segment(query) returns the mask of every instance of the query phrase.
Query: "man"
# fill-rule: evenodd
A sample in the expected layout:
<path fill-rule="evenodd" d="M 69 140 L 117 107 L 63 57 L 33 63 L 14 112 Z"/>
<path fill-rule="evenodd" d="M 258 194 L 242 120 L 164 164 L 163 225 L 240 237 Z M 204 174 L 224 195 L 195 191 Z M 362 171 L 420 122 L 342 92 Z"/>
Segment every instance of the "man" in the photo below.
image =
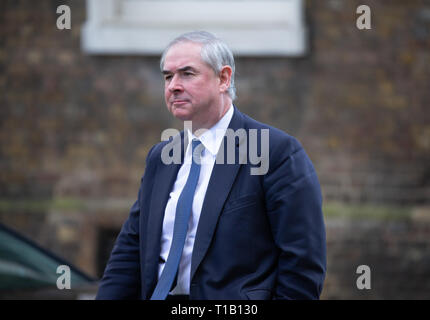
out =
<path fill-rule="evenodd" d="M 154 145 L 147 156 L 146 167 L 136 203 L 132 206 L 128 220 L 124 223 L 113 250 L 98 291 L 98 299 L 287 299 L 318 299 L 322 289 L 326 267 L 325 231 L 321 206 L 322 201 L 319 183 L 313 165 L 298 141 L 284 132 L 254 120 L 239 111 L 232 103 L 235 97 L 234 77 L 235 67 L 232 53 L 224 43 L 207 32 L 193 32 L 180 36 L 171 42 L 163 53 L 160 66 L 165 79 L 165 99 L 168 110 L 177 118 L 191 122 L 192 128 L 169 140 Z M 257 164 L 243 160 L 243 146 L 248 150 L 264 151 L 269 166 L 253 174 Z M 180 163 L 167 163 L 166 154 L 181 145 Z M 241 131 L 247 135 L 238 134 L 232 148 L 228 148 L 227 133 Z M 252 129 L 263 137 L 263 132 L 268 132 L 268 139 L 250 139 Z"/>

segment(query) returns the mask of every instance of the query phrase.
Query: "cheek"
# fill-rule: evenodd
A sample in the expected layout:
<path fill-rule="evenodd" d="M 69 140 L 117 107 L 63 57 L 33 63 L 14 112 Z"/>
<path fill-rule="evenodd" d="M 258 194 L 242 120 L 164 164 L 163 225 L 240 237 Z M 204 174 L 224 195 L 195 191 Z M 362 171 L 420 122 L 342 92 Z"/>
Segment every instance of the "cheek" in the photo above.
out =
<path fill-rule="evenodd" d="M 195 83 L 191 84 L 188 88 L 188 93 L 195 98 L 199 100 L 205 100 L 209 98 L 213 95 L 213 92 L 217 90 L 216 89 L 213 82 L 210 82 L 211 79 L 201 79 L 201 80 Z"/>
<path fill-rule="evenodd" d="M 165 88 L 164 91 L 164 95 L 166 102 L 166 104 L 169 99 L 171 94 L 170 90 L 169 90 Z"/>

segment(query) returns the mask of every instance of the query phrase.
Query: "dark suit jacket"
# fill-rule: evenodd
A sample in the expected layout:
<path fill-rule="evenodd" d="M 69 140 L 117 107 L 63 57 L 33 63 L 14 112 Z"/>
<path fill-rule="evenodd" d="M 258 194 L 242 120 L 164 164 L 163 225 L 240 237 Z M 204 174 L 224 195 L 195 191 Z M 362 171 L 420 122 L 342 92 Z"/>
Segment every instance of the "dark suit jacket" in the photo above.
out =
<path fill-rule="evenodd" d="M 241 143 L 249 143 L 246 138 L 236 143 L 236 164 L 215 164 L 204 200 L 194 245 L 191 268 L 190 299 L 318 299 L 322 289 L 326 267 L 326 250 L 321 191 L 314 167 L 300 144 L 296 139 L 277 129 L 258 122 L 243 114 L 236 107 L 229 129 L 269 129 L 269 171 L 263 175 L 250 175 L 250 167 L 259 167 L 251 163 L 239 164 L 238 153 Z M 149 299 L 156 285 L 160 250 L 160 243 L 165 206 L 181 164 L 164 165 L 161 159 L 161 149 L 169 142 L 161 142 L 152 148 L 147 157 L 146 167 L 137 199 L 131 209 L 129 217 L 124 224 L 113 249 L 98 291 L 97 299 Z M 178 143 L 183 142 L 184 136 L 183 132 L 176 139 Z"/>

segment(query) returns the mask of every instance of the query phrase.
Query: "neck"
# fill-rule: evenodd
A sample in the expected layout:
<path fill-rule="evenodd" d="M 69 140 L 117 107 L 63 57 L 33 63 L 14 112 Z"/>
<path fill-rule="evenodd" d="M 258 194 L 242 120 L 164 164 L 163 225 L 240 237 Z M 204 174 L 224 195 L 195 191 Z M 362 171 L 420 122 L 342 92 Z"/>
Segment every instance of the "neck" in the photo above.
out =
<path fill-rule="evenodd" d="M 204 123 L 192 123 L 193 126 L 192 129 L 193 134 L 197 137 L 199 137 L 204 131 L 209 129 L 217 123 L 227 112 L 232 104 L 232 101 L 230 97 L 227 97 L 222 100 L 222 104 L 220 108 L 219 107 L 219 112 L 214 115 L 212 119 L 205 119 L 208 120 Z"/>

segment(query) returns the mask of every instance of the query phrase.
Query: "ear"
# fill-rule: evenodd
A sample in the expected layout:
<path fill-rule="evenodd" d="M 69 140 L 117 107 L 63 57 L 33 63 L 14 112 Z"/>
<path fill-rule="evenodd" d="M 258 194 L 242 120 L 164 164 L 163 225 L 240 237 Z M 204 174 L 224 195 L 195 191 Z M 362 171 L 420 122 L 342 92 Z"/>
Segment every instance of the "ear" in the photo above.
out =
<path fill-rule="evenodd" d="M 226 65 L 227 66 L 223 66 L 219 74 L 220 83 L 219 88 L 220 92 L 224 93 L 227 92 L 230 85 L 232 73 L 232 69 L 230 66 Z"/>

